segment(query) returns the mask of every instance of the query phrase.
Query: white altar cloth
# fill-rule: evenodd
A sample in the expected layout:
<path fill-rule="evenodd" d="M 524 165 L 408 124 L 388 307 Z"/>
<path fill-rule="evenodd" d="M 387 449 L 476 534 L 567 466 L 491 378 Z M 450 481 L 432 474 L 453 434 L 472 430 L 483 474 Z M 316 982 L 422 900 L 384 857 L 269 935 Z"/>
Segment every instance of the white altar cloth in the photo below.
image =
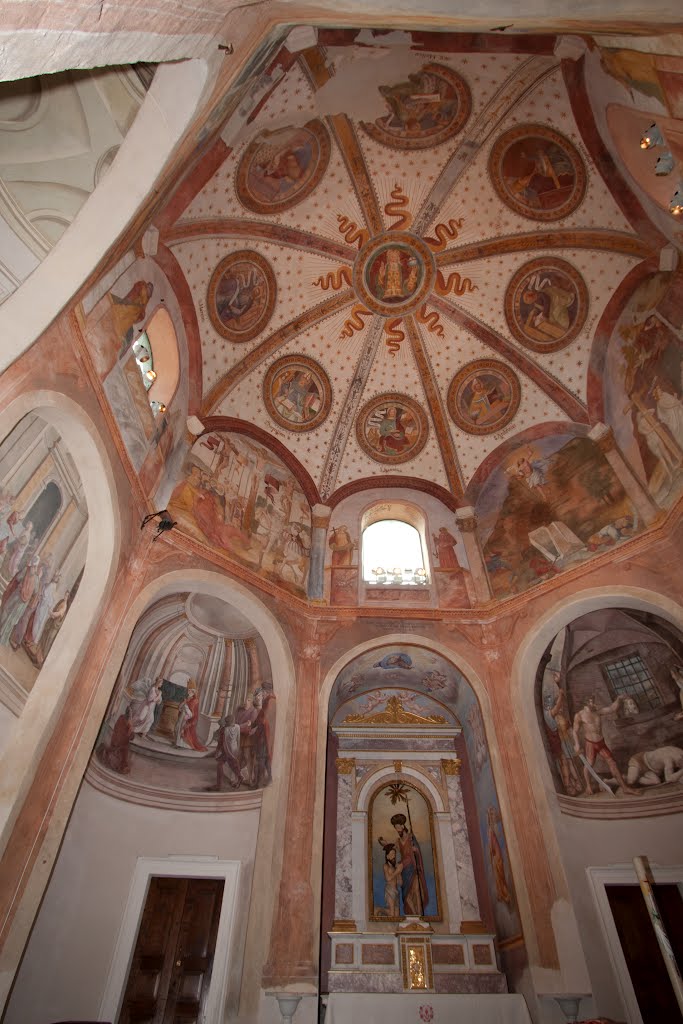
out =
<path fill-rule="evenodd" d="M 397 994 L 367 993 L 332 993 L 328 996 L 325 1024 L 532 1024 L 524 998 L 518 994 L 442 994 L 409 992 Z"/>

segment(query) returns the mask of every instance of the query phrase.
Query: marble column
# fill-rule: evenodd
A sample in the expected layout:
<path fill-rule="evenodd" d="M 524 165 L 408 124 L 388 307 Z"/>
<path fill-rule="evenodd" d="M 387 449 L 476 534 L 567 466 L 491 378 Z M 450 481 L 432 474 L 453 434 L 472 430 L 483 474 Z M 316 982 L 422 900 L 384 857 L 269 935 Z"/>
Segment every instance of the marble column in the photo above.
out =
<path fill-rule="evenodd" d="M 224 641 L 225 650 L 224 655 L 222 676 L 213 710 L 214 715 L 220 717 L 225 714 L 227 706 L 232 676 L 233 654 L 233 643 L 230 639 Z"/>
<path fill-rule="evenodd" d="M 296 663 L 296 701 L 285 824 L 283 831 L 287 851 L 279 885 L 268 959 L 263 970 L 262 984 L 266 988 L 276 990 L 285 986 L 304 984 L 316 989 L 318 980 L 316 929 L 318 912 L 311 885 L 314 837 L 314 811 L 316 792 L 316 769 L 318 714 L 318 694 L 320 678 L 320 645 L 313 642 L 303 644 Z"/>
<path fill-rule="evenodd" d="M 352 895 L 352 917 L 359 931 L 366 931 L 368 926 L 367 871 L 365 867 L 367 855 L 367 812 L 353 811 L 351 817 L 351 853 L 352 863 L 361 866 L 357 870 Z"/>
<path fill-rule="evenodd" d="M 434 811 L 433 818 L 439 838 L 439 845 L 441 852 L 441 876 L 443 880 L 440 898 L 441 902 L 440 909 L 447 923 L 449 932 L 456 934 L 460 932 L 463 917 L 462 906 L 462 898 L 460 890 L 460 873 L 458 859 L 455 852 L 454 839 L 451 815 L 450 811 Z"/>
<path fill-rule="evenodd" d="M 200 711 L 206 715 L 214 715 L 217 696 L 223 676 L 224 645 L 221 640 L 215 639 L 212 643 L 202 679 L 202 687 L 200 701 Z"/>
<path fill-rule="evenodd" d="M 640 520 L 647 526 L 651 524 L 658 514 L 659 510 L 646 487 L 641 481 L 627 462 L 615 439 L 612 429 L 602 423 L 597 423 L 587 435 L 594 442 L 605 457 L 630 500 Z"/>
<path fill-rule="evenodd" d="M 338 757 L 336 762 L 337 772 L 337 824 L 335 870 L 335 907 L 334 916 L 335 922 L 347 922 L 353 919 L 352 834 L 352 803 L 355 774 L 355 762 L 353 758 Z"/>
<path fill-rule="evenodd" d="M 252 638 L 249 638 L 244 641 L 249 660 L 249 686 L 252 693 L 262 686 L 263 681 L 256 640 Z"/>
<path fill-rule="evenodd" d="M 310 600 L 321 601 L 324 596 L 324 574 L 326 547 L 327 531 L 332 511 L 330 507 L 320 504 L 315 504 L 312 509 L 312 531 L 307 593 Z"/>
<path fill-rule="evenodd" d="M 448 796 L 453 844 L 457 871 L 462 921 L 480 921 L 480 914 L 470 844 L 460 780 L 460 760 L 454 759 L 442 761 Z"/>
<path fill-rule="evenodd" d="M 477 521 L 474 508 L 469 506 L 458 509 L 455 514 L 457 524 L 462 536 L 467 557 L 472 581 L 478 603 L 486 603 L 492 600 L 492 592 L 477 531 Z"/>

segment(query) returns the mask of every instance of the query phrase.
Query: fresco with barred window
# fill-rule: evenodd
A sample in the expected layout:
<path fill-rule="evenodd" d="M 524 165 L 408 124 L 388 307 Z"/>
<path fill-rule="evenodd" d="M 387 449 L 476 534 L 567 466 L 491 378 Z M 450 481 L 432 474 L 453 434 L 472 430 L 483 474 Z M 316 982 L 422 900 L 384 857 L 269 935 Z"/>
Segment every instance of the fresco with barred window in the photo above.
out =
<path fill-rule="evenodd" d="M 662 799 L 677 795 L 683 782 L 683 639 L 677 629 L 651 613 L 606 607 L 589 613 L 568 624 L 555 637 L 540 662 L 536 683 L 537 716 L 557 793 L 576 801 L 589 801 L 598 805 L 590 815 L 627 816 L 661 812 Z"/>

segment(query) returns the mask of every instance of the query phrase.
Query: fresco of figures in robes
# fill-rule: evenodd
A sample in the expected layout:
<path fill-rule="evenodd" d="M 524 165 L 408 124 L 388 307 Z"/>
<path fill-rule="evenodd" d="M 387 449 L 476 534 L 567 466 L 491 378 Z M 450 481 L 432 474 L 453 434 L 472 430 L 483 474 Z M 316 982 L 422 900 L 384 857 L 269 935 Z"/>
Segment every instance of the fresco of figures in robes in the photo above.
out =
<path fill-rule="evenodd" d="M 24 691 L 30 690 L 57 636 L 78 588 L 86 559 L 88 512 L 77 466 L 57 430 L 34 413 L 22 419 L 0 445 L 0 659 L 4 676 L 0 688 L 10 679 Z"/>
<path fill-rule="evenodd" d="M 257 630 L 237 609 L 213 596 L 185 592 L 168 595 L 149 607 L 135 626 L 91 760 L 90 781 L 116 795 L 154 806 L 167 806 L 172 796 L 185 796 L 189 808 L 216 795 L 261 790 L 271 784 L 276 702 L 267 650 Z"/>
<path fill-rule="evenodd" d="M 199 438 L 189 454 L 180 483 L 176 486 L 169 503 L 169 510 L 183 532 L 246 565 L 263 577 L 298 594 L 305 594 L 308 574 L 311 531 L 310 507 L 297 481 L 277 457 L 255 441 L 232 433 L 214 431 Z"/>

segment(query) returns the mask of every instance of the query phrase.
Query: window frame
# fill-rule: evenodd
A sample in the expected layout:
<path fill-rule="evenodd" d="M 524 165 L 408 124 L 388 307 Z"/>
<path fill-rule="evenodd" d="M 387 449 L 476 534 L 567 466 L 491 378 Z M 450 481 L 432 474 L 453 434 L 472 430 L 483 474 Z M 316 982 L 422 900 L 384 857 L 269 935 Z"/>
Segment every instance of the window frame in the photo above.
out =
<path fill-rule="evenodd" d="M 648 664 L 638 649 L 626 651 L 616 658 L 612 657 L 600 662 L 600 668 L 606 685 L 613 700 L 620 695 L 632 698 L 636 703 L 639 714 L 645 713 L 661 709 L 665 706 L 666 701 Z M 646 687 L 638 678 L 634 681 L 644 687 L 642 692 L 637 690 L 617 688 L 608 668 L 623 664 L 628 660 L 638 658 L 638 660 L 645 670 L 651 683 L 651 687 Z M 648 689 L 652 691 L 656 697 L 657 703 L 652 703 L 651 699 L 647 694 Z M 646 700 L 648 706 L 643 706 Z"/>
<path fill-rule="evenodd" d="M 427 525 L 425 513 L 413 503 L 402 500 L 375 501 L 363 511 L 360 521 L 359 580 L 360 587 L 403 587 L 410 589 L 417 587 L 421 589 L 431 586 L 433 572 L 427 540 Z M 391 578 L 390 569 L 387 565 L 387 580 L 381 583 L 364 579 L 364 538 L 367 528 L 383 521 L 395 521 L 404 523 L 417 531 L 422 555 L 422 566 L 426 573 L 424 585 L 413 582 L 394 582 Z"/>

